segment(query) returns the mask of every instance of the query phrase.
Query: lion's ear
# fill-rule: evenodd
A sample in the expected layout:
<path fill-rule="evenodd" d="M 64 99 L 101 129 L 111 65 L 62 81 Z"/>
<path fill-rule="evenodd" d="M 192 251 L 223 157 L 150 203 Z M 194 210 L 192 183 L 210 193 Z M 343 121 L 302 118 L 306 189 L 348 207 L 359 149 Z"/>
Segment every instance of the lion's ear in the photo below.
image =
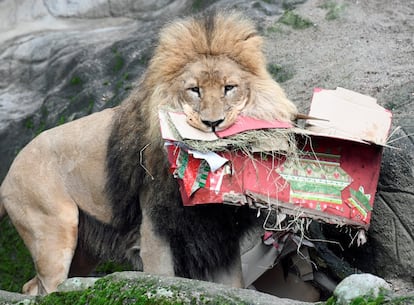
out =
<path fill-rule="evenodd" d="M 262 78 L 257 77 L 250 82 L 250 92 L 248 104 L 243 112 L 243 114 L 267 120 L 272 120 L 291 121 L 295 119 L 297 112 L 297 108 L 286 96 L 282 88 L 270 77 Z"/>

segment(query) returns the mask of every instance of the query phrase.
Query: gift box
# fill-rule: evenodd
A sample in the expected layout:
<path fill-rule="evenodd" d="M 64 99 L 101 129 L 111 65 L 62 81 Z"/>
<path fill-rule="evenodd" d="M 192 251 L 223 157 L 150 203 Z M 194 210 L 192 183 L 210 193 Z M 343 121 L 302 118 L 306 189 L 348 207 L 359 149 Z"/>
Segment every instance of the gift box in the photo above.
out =
<path fill-rule="evenodd" d="M 183 114 L 169 113 L 160 115 L 162 132 L 166 145 L 172 174 L 178 179 L 184 206 L 192 206 L 202 204 L 219 204 L 248 205 L 255 208 L 273 208 L 289 215 L 312 218 L 321 221 L 343 225 L 350 225 L 366 229 L 369 225 L 379 176 L 382 151 L 386 143 L 391 123 L 391 113 L 378 105 L 374 98 L 341 88 L 335 90 L 315 89 L 310 107 L 309 118 L 302 129 L 283 122 L 268 122 L 242 117 L 229 129 L 215 134 L 198 131 L 187 125 Z M 282 130 L 296 138 L 296 152 L 286 154 L 286 143 L 282 142 L 272 148 L 261 149 L 248 151 L 231 149 L 218 152 L 208 151 L 200 152 L 185 143 L 185 139 L 208 141 L 224 138 L 253 129 Z M 176 131 L 181 135 L 177 140 Z M 171 125 L 177 130 L 172 132 Z"/>

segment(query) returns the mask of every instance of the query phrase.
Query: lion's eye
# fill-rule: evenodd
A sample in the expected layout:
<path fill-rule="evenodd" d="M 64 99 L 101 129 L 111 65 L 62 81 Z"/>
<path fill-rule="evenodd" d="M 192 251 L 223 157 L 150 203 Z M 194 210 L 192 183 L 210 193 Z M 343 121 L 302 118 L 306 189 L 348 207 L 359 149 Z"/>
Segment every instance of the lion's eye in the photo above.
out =
<path fill-rule="evenodd" d="M 226 94 L 230 91 L 234 89 L 236 86 L 234 85 L 228 85 L 224 86 L 225 95 Z"/>
<path fill-rule="evenodd" d="M 187 90 L 189 90 L 193 92 L 198 94 L 200 97 L 200 88 L 198 87 L 192 87 Z"/>

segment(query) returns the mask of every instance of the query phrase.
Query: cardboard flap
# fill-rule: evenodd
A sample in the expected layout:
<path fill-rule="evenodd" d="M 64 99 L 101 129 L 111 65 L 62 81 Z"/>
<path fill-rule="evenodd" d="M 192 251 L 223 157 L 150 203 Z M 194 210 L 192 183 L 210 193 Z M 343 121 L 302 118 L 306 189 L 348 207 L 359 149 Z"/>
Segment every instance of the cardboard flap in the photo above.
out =
<path fill-rule="evenodd" d="M 251 117 L 239 116 L 234 124 L 225 130 L 213 132 L 204 132 L 193 127 L 187 123 L 186 115 L 183 113 L 159 111 L 159 115 L 162 137 L 167 140 L 174 141 L 189 140 L 212 141 L 238 134 L 249 130 L 268 129 L 280 129 L 293 128 L 292 124 L 288 122 L 259 120 Z"/>
<path fill-rule="evenodd" d="M 169 112 L 168 114 L 172 123 L 178 132 L 182 139 L 190 139 L 194 140 L 213 141 L 218 139 L 215 133 L 211 132 L 204 132 L 191 126 L 187 122 L 186 114 L 182 113 Z"/>
<path fill-rule="evenodd" d="M 279 128 L 283 129 L 288 128 L 292 128 L 293 126 L 290 122 L 274 121 L 270 121 L 260 120 L 255 118 L 243 116 L 239 116 L 236 121 L 233 125 L 226 129 L 221 131 L 217 131 L 216 134 L 221 138 L 222 138 L 237 134 L 245 131 L 263 129 L 275 129 Z"/>
<path fill-rule="evenodd" d="M 320 135 L 333 137 L 355 141 L 373 143 L 380 145 L 386 145 L 386 143 L 391 124 L 391 112 L 378 105 L 375 99 L 369 96 L 361 94 L 342 88 L 338 88 L 335 90 L 315 89 L 310 109 L 309 116 L 325 119 L 328 121 L 318 120 L 307 120 L 308 125 L 306 129 Z"/>
<path fill-rule="evenodd" d="M 179 137 L 175 134 L 173 129 L 170 125 L 169 119 L 168 117 L 168 113 L 163 111 L 159 111 L 158 116 L 159 114 L 160 125 L 162 138 L 169 141 L 179 141 Z"/>

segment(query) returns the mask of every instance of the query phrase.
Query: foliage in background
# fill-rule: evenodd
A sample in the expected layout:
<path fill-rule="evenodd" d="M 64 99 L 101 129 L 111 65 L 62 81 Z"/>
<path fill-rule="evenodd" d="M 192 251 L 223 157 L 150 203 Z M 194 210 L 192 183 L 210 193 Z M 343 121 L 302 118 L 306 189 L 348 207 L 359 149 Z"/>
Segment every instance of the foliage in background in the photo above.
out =
<path fill-rule="evenodd" d="M 191 11 L 194 13 L 200 12 L 204 9 L 211 5 L 213 3 L 217 1 L 215 0 L 193 0 L 192 3 L 191 7 Z"/>
<path fill-rule="evenodd" d="M 23 285 L 35 275 L 34 267 L 29 253 L 22 240 L 12 225 L 8 217 L 7 217 L 0 222 L 0 279 L 0 289 L 13 292 L 20 292 Z"/>
<path fill-rule="evenodd" d="M 35 271 L 30 254 L 20 237 L 11 223 L 8 217 L 7 217 L 0 222 L 0 290 L 4 290 L 12 292 L 21 292 L 22 286 L 35 275 Z M 126 264 L 119 264 L 112 262 L 103 262 L 97 266 L 94 275 L 98 275 L 100 276 L 119 271 L 132 270 L 130 265 Z"/>
<path fill-rule="evenodd" d="M 269 72 L 272 76 L 277 82 L 282 83 L 292 78 L 294 75 L 293 71 L 292 71 L 286 67 L 276 64 L 272 63 L 270 64 L 268 64 L 267 68 Z"/>
<path fill-rule="evenodd" d="M 346 8 L 346 4 L 339 4 L 334 1 L 328 0 L 329 1 L 325 1 L 321 6 L 319 7 L 327 10 L 326 16 L 325 14 L 325 19 L 330 20 L 334 20 L 339 18 L 343 13 Z"/>
<path fill-rule="evenodd" d="M 109 262 L 103 262 L 98 265 L 93 273 L 93 275 L 98 276 L 102 276 L 113 273 L 114 272 L 128 271 L 133 270 L 132 266 L 130 264 L 126 263 L 122 264 L 111 261 L 107 261 Z"/>
<path fill-rule="evenodd" d="M 307 19 L 300 16 L 294 12 L 290 10 L 288 10 L 280 17 L 279 22 L 286 25 L 290 26 L 294 29 L 304 29 L 313 26 L 313 22 Z"/>

